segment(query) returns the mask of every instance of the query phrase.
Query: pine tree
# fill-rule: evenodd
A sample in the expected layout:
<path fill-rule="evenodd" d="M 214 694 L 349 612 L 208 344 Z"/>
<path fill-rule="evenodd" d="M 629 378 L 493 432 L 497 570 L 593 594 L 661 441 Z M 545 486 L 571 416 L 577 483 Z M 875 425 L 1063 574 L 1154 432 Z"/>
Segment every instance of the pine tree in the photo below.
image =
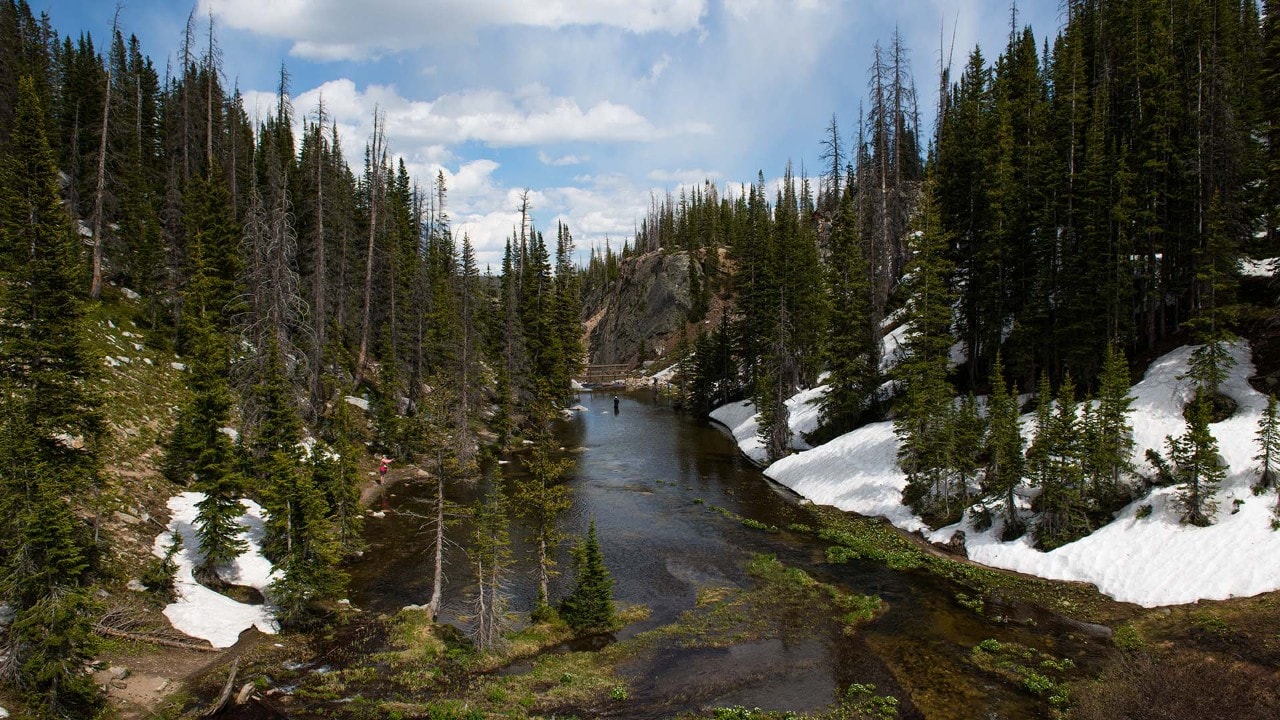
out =
<path fill-rule="evenodd" d="M 339 598 L 345 590 L 346 576 L 338 567 L 340 548 L 333 534 L 323 491 L 316 485 L 307 469 L 299 466 L 296 458 L 282 451 L 272 451 L 268 464 L 274 480 L 264 499 L 269 513 L 267 520 L 268 537 L 263 551 L 284 574 L 271 584 L 271 597 L 277 608 L 277 616 L 284 624 L 306 624 L 317 616 L 324 601 Z"/>
<path fill-rule="evenodd" d="M 1025 525 L 1018 513 L 1015 490 L 1022 482 L 1025 465 L 1024 444 L 1019 417 L 1017 390 L 1006 384 L 1001 356 L 997 352 L 991 373 L 991 388 L 987 408 L 987 431 L 984 444 L 987 461 L 983 484 L 983 492 L 1001 502 L 1003 508 L 1004 524 L 1003 538 L 1007 540 L 1020 536 L 1025 530 Z"/>
<path fill-rule="evenodd" d="M 949 432 L 952 448 L 951 457 L 952 469 L 955 479 L 954 488 L 949 490 L 948 495 L 954 494 L 961 509 L 970 503 L 971 488 L 979 476 L 983 458 L 983 440 L 987 433 L 987 423 L 979 411 L 977 399 L 972 392 L 965 396 L 952 416 L 952 425 Z"/>
<path fill-rule="evenodd" d="M 19 81 L 14 121 L 0 160 L 0 419 L 0 600 L 16 611 L 6 648 L 13 679 L 38 717 L 92 717 L 102 696 L 83 670 L 94 649 L 92 599 L 86 587 L 94 568 L 90 533 L 76 513 L 83 508 L 85 490 L 98 482 L 96 451 L 102 428 L 96 399 L 88 390 L 96 366 L 88 349 L 81 292 L 84 286 L 75 239 L 59 201 L 57 168 L 45 135 L 45 117 L 30 77 Z"/>
<path fill-rule="evenodd" d="M 824 436 L 833 437 L 852 430 L 865 409 L 874 404 L 879 381 L 880 347 L 879 328 L 871 319 L 871 284 L 864 244 L 861 240 L 854 193 L 850 190 L 840 200 L 828 240 L 827 289 L 831 308 L 825 345 L 829 387 L 822 399 L 821 422 Z"/>
<path fill-rule="evenodd" d="M 476 581 L 476 589 L 471 624 L 472 636 L 477 646 L 484 651 L 492 651 L 502 646 L 504 630 L 510 625 L 509 598 L 504 588 L 512 561 L 508 523 L 508 502 L 502 491 L 499 476 L 491 479 L 485 495 L 473 511 L 472 520 L 473 530 L 469 554 Z"/>
<path fill-rule="evenodd" d="M 1259 454 L 1253 458 L 1259 463 L 1259 478 L 1255 487 L 1255 491 L 1265 491 L 1276 485 L 1276 467 L 1280 462 L 1280 411 L 1274 394 L 1269 394 L 1266 408 L 1261 415 L 1257 437 Z"/>
<path fill-rule="evenodd" d="M 1216 440 L 1210 431 L 1211 405 L 1207 396 L 1199 396 L 1191 405 L 1185 433 L 1177 439 L 1168 436 L 1166 440 L 1169 457 L 1174 467 L 1174 476 L 1179 485 L 1178 501 L 1183 511 L 1183 522 L 1202 527 L 1211 524 L 1216 508 L 1214 494 L 1219 484 L 1225 477 L 1226 468 L 1221 464 Z"/>
<path fill-rule="evenodd" d="M 947 237 L 939 223 L 931 183 L 926 183 L 916 231 L 912 237 L 912 256 L 908 265 L 906 289 L 908 296 L 905 318 L 909 328 L 905 342 L 905 354 L 894 372 L 903 389 L 894 424 L 900 443 L 898 462 L 908 478 L 903 500 L 918 513 L 937 519 L 951 503 L 945 477 L 950 461 L 950 439 L 947 430 L 954 405 L 954 390 L 947 379 L 949 350 L 951 346 L 951 295 L 946 282 L 952 268 L 943 256 Z"/>
<path fill-rule="evenodd" d="M 1128 365 L 1123 352 L 1109 344 L 1104 355 L 1095 408 L 1087 414 L 1088 420 L 1083 428 L 1087 451 L 1085 458 L 1091 501 L 1105 511 L 1127 496 L 1122 485 L 1134 471 L 1132 456 L 1134 445 L 1129 417 L 1133 400 L 1129 393 L 1129 380 Z"/>
<path fill-rule="evenodd" d="M 1199 267 L 1196 278 L 1200 303 L 1196 317 L 1188 324 L 1193 328 L 1200 343 L 1189 360 L 1186 376 L 1197 383 L 1197 395 L 1206 395 L 1212 403 L 1213 417 L 1220 419 L 1224 413 L 1219 388 L 1236 362 L 1229 350 L 1229 345 L 1235 338 L 1226 325 L 1235 314 L 1233 302 L 1238 268 L 1238 259 L 1227 234 L 1220 204 L 1216 198 L 1210 209 L 1209 233 L 1200 252 Z"/>
<path fill-rule="evenodd" d="M 1069 375 L 1062 382 L 1056 399 L 1050 402 L 1042 400 L 1041 405 L 1050 409 L 1037 411 L 1038 426 L 1043 412 L 1050 415 L 1043 437 L 1038 433 L 1033 445 L 1042 468 L 1038 482 L 1041 492 L 1033 506 L 1040 514 L 1035 530 L 1037 546 L 1045 550 L 1050 550 L 1083 537 L 1091 530 L 1083 494 L 1082 441 L 1077 404 L 1075 398 L 1073 384 Z M 1042 384 L 1042 391 L 1047 390 L 1047 382 Z"/>
<path fill-rule="evenodd" d="M 359 484 L 361 480 L 358 461 L 363 449 L 354 439 L 354 421 L 347 402 L 335 403 L 328 421 L 327 442 L 317 443 L 311 453 L 311 467 L 314 483 L 324 495 L 329 517 L 341 555 L 346 558 L 357 556 L 363 548 L 363 514 L 360 504 Z"/>
<path fill-rule="evenodd" d="M 594 520 L 592 520 L 586 536 L 575 547 L 573 557 L 576 575 L 573 590 L 560 604 L 560 615 L 570 627 L 579 632 L 603 631 L 611 628 L 617 620 L 612 595 L 613 581 L 604 560 L 598 539 Z"/>
<path fill-rule="evenodd" d="M 555 549 L 565 538 L 559 521 L 571 505 L 571 493 L 565 480 L 573 465 L 571 458 L 556 460 L 550 456 L 555 443 L 549 432 L 543 431 L 535 441 L 526 466 L 527 476 L 516 481 L 515 496 L 517 512 L 530 527 L 536 547 L 538 594 L 535 604 L 535 620 L 549 608 L 549 583 L 555 563 L 553 556 Z"/>

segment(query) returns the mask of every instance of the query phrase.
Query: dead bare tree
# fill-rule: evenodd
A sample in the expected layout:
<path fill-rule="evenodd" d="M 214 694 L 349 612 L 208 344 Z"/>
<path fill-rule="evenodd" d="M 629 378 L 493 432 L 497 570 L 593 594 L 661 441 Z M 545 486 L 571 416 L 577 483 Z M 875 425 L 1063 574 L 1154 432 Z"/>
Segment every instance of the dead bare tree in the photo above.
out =
<path fill-rule="evenodd" d="M 360 337 L 356 363 L 356 382 L 357 386 L 363 380 L 366 370 L 371 329 L 371 306 L 373 286 L 373 273 L 379 216 L 379 211 L 385 190 L 382 172 L 386 160 L 385 137 L 385 115 L 375 107 L 372 136 L 367 148 L 369 208 L 369 230 L 366 250 Z"/>
<path fill-rule="evenodd" d="M 115 82 L 113 75 L 113 64 L 110 60 L 106 63 L 105 94 L 100 131 L 100 138 L 95 189 L 92 228 L 92 265 L 90 297 L 96 299 L 100 298 L 102 283 L 103 241 L 102 235 L 103 213 L 103 203 L 106 181 L 106 160 L 108 149 L 108 135 L 113 86 Z M 118 33 L 118 20 L 122 5 L 118 4 L 113 15 L 111 36 L 114 41 Z"/>

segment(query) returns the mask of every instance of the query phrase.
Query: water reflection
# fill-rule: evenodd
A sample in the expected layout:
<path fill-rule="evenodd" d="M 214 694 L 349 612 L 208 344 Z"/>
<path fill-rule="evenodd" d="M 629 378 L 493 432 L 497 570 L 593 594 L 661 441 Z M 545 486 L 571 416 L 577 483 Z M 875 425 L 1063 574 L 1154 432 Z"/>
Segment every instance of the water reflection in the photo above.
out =
<path fill-rule="evenodd" d="M 891 571 L 875 563 L 857 561 L 835 566 L 824 563 L 825 544 L 807 535 L 755 531 L 710 510 L 712 505 L 780 529 L 793 522 L 814 523 L 793 494 L 767 481 L 721 430 L 673 411 L 662 398 L 643 392 L 619 396 L 615 411 L 613 393 L 583 394 L 579 401 L 584 409 L 558 424 L 559 437 L 577 462 L 570 478 L 575 501 L 563 524 L 569 536 L 581 535 L 594 517 L 619 603 L 648 606 L 650 618 L 625 629 L 620 638 L 669 623 L 694 605 L 699 588 L 751 586 L 743 566 L 754 553 L 767 553 L 854 593 L 879 595 L 890 610 L 851 638 L 827 618 L 804 618 L 810 625 L 803 633 L 787 627 L 788 617 L 776 618 L 780 629 L 765 639 L 723 648 L 664 647 L 631 663 L 636 705 L 658 717 L 711 704 L 801 710 L 826 706 L 850 683 L 869 683 L 904 700 L 902 717 L 920 717 L 917 706 L 953 708 L 947 717 L 1032 717 L 1034 702 L 981 676 L 965 660 L 971 647 L 986 637 L 1017 638 L 1027 631 L 995 625 L 954 603 L 954 589 L 935 577 Z M 412 514 L 429 515 L 429 487 L 413 484 L 396 488 L 389 498 L 386 518 L 368 520 L 369 552 L 352 573 L 352 601 L 358 606 L 384 613 L 427 600 L 430 589 L 428 537 Z M 533 550 L 527 531 L 517 526 L 511 530 L 517 562 L 510 590 L 515 610 L 527 610 L 536 595 Z M 472 590 L 464 552 L 456 547 L 449 550 L 444 619 L 455 621 Z M 449 500 L 463 507 L 481 496 L 481 487 L 456 484 L 448 489 Z M 498 466 L 508 483 L 525 473 L 518 453 Z M 460 542 L 471 533 L 465 518 L 450 527 L 450 536 Z M 553 580 L 552 599 L 566 593 L 568 578 L 563 574 Z M 562 569 L 568 570 L 567 546 L 556 550 Z"/>

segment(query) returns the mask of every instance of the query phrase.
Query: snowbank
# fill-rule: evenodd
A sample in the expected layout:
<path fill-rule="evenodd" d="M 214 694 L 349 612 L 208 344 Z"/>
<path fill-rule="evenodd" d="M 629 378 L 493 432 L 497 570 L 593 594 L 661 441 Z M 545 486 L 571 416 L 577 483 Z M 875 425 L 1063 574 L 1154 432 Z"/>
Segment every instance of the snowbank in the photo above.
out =
<path fill-rule="evenodd" d="M 192 572 L 203 558 L 195 525 L 198 514 L 196 505 L 206 496 L 198 492 L 184 492 L 169 499 L 168 504 L 171 514 L 168 530 L 157 537 L 153 546 L 153 555 L 164 557 L 176 533 L 182 538 L 182 549 L 174 558 L 177 568 L 175 582 L 178 598 L 163 610 L 174 628 L 190 636 L 208 640 L 214 647 L 225 648 L 235 644 L 243 630 L 255 626 L 262 632 L 272 634 L 278 630 L 269 606 L 251 605 L 235 601 L 196 582 Z M 264 594 L 276 576 L 269 561 L 261 553 L 261 544 L 264 532 L 262 508 L 251 500 L 241 499 L 246 514 L 238 520 L 246 529 L 243 536 L 249 547 L 221 577 L 229 583 L 254 587 Z"/>
<path fill-rule="evenodd" d="M 1247 344 L 1240 342 L 1230 349 L 1237 363 L 1222 389 L 1240 405 L 1233 417 L 1210 426 L 1229 471 L 1216 496 L 1218 510 L 1214 525 L 1204 528 L 1180 524 L 1175 488 L 1159 488 L 1119 512 L 1113 521 L 1083 539 L 1046 553 L 1034 549 L 1030 536 L 1011 542 L 999 541 L 999 525 L 981 534 L 966 522 L 933 531 L 900 500 L 906 478 L 896 465 L 898 443 L 890 421 L 867 425 L 819 447 L 784 458 L 766 469 L 766 475 L 814 502 L 865 515 L 885 517 L 901 529 L 923 532 L 930 540 L 944 541 L 963 528 L 970 559 L 984 564 L 1048 578 L 1089 582 L 1111 597 L 1149 607 L 1250 595 L 1280 589 L 1280 533 L 1271 529 L 1276 490 L 1254 497 L 1256 440 L 1259 418 L 1267 400 L 1246 383 L 1253 370 Z M 1165 438 L 1186 431 L 1181 409 L 1191 396 L 1191 384 L 1182 378 L 1194 347 L 1182 347 L 1154 361 L 1140 383 L 1133 387 L 1134 464 L 1148 472 L 1144 457 L 1147 447 L 1165 451 Z M 737 403 L 717 409 L 711 416 L 729 427 L 744 453 L 759 463 L 764 456 L 755 432 L 754 407 Z M 1135 516 L 1142 505 L 1151 505 L 1151 514 L 1141 520 Z M 1032 415 L 1023 416 L 1024 435 L 1031 429 Z"/>
<path fill-rule="evenodd" d="M 758 435 L 758 416 L 753 403 L 749 401 L 740 401 L 723 406 L 710 413 L 710 417 L 728 428 L 744 454 L 755 463 L 762 466 L 767 465 L 768 455 Z M 804 439 L 803 435 L 811 432 L 817 428 L 819 411 L 818 402 L 826 390 L 826 385 L 802 391 L 786 401 L 789 412 L 789 426 L 792 432 L 791 447 L 797 450 L 806 450 L 811 447 Z"/>

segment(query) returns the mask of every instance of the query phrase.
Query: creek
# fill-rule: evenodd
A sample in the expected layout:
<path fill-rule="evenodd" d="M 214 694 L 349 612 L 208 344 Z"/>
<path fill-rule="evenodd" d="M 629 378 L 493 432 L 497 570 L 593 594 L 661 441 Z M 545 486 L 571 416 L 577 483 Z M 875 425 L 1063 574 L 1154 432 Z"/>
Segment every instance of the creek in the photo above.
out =
<path fill-rule="evenodd" d="M 851 635 L 826 622 L 810 633 L 782 633 L 770 639 L 748 639 L 728 647 L 690 648 L 673 643 L 643 654 L 624 668 L 632 693 L 625 712 L 615 717 L 668 717 L 684 711 L 723 705 L 801 711 L 826 708 L 852 683 L 875 683 L 877 693 L 899 697 L 902 718 L 1027 718 L 1043 716 L 1046 704 L 1009 680 L 983 671 L 969 659 L 972 648 L 986 638 L 1028 645 L 1086 667 L 1104 651 L 1095 640 L 1078 636 L 1054 616 L 1029 608 L 993 608 L 981 615 L 959 604 L 954 584 L 922 572 L 897 572 L 873 561 L 825 562 L 826 543 L 810 534 L 785 530 L 790 524 L 817 524 L 801 498 L 765 478 L 720 428 L 672 410 L 662 398 L 645 393 L 623 394 L 616 413 L 611 392 L 582 393 L 580 410 L 559 424 L 560 441 L 576 462 L 570 478 L 574 504 L 562 522 L 570 537 L 581 535 L 594 518 L 619 604 L 646 606 L 650 616 L 609 637 L 592 639 L 595 644 L 625 639 L 669 623 L 694 606 L 700 590 L 716 587 L 747 588 L 755 582 L 743 568 L 754 555 L 767 554 L 818 579 L 858 594 L 880 596 L 889 609 Z M 424 603 L 430 594 L 429 537 L 419 516 L 431 514 L 428 484 L 407 483 L 392 488 L 380 507 L 386 517 L 367 519 L 367 554 L 351 570 L 351 602 L 362 610 L 389 614 L 406 605 Z M 509 589 L 515 611 L 528 611 L 536 592 L 532 545 L 517 524 L 512 530 L 517 562 Z M 454 546 L 449 550 L 444 620 L 458 623 L 472 590 L 464 551 Z M 557 553 L 563 573 L 553 583 L 552 600 L 567 592 L 570 574 L 567 545 Z M 480 491 L 474 487 L 454 487 L 449 498 L 460 505 L 476 501 Z M 518 453 L 500 466 L 507 481 L 523 472 Z M 764 533 L 715 508 L 783 531 Z M 462 519 L 450 528 L 451 537 L 464 539 L 471 530 Z"/>

